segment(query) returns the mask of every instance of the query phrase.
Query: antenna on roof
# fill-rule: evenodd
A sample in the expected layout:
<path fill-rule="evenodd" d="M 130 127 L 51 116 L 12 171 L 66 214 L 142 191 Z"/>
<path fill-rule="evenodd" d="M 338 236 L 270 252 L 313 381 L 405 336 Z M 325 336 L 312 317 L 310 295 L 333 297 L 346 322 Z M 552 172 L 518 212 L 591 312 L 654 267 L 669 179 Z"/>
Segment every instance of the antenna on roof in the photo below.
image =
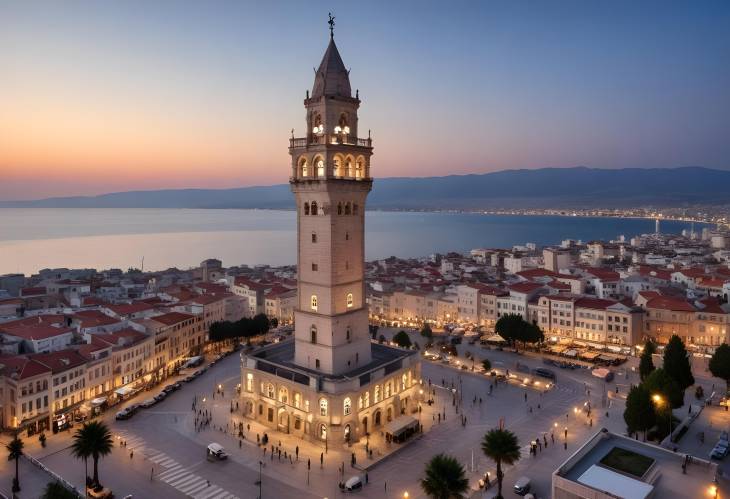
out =
<path fill-rule="evenodd" d="M 335 22 L 335 17 L 330 13 L 328 13 L 328 22 L 329 26 L 330 34 L 331 39 L 333 39 L 333 34 Z"/>
<path fill-rule="evenodd" d="M 141 265 L 141 272 L 144 272 L 144 256 L 142 256 Z"/>

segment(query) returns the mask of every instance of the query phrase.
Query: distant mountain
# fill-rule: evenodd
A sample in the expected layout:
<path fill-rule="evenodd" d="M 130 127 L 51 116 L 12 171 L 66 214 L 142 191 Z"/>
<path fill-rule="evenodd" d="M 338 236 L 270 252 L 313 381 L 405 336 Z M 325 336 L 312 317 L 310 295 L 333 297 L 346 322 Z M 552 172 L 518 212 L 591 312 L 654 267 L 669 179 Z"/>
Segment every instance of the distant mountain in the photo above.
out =
<path fill-rule="evenodd" d="M 634 207 L 652 205 L 665 207 L 689 204 L 727 204 L 730 200 L 730 171 L 695 167 L 640 169 L 600 169 L 577 167 L 573 168 L 548 168 L 532 170 L 510 170 L 481 174 L 418 178 L 376 178 L 372 193 L 368 199 L 368 207 L 372 209 L 453 209 Z M 120 192 L 90 197 L 71 197 L 24 201 L 0 201 L 0 207 L 107 208 L 241 208 L 286 209 L 293 208 L 293 198 L 288 185 L 279 185 L 222 189 L 180 189 Z"/>

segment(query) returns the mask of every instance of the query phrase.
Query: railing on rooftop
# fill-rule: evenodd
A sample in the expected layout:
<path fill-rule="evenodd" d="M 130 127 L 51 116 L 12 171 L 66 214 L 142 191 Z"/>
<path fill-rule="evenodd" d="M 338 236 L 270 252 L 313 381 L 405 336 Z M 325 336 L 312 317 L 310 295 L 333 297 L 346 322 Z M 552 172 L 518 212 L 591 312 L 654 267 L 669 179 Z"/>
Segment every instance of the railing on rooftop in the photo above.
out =
<path fill-rule="evenodd" d="M 301 148 L 313 145 L 333 144 L 342 145 L 349 145 L 361 147 L 372 147 L 372 138 L 359 138 L 341 134 L 310 134 L 309 136 L 301 138 L 290 138 L 290 148 Z"/>

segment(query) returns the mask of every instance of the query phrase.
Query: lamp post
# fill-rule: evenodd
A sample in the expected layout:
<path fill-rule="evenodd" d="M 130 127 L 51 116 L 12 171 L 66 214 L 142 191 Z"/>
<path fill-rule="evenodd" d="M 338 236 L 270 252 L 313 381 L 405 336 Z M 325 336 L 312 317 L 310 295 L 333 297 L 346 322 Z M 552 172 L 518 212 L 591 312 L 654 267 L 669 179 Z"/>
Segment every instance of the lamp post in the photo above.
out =
<path fill-rule="evenodd" d="M 567 426 L 565 426 L 564 429 L 564 439 L 565 437 L 564 444 L 564 449 L 567 450 L 567 446 L 568 430 Z"/>
<path fill-rule="evenodd" d="M 262 499 L 262 469 L 263 463 L 260 459 L 259 464 L 259 484 L 258 482 L 259 488 L 259 494 L 258 499 Z"/>

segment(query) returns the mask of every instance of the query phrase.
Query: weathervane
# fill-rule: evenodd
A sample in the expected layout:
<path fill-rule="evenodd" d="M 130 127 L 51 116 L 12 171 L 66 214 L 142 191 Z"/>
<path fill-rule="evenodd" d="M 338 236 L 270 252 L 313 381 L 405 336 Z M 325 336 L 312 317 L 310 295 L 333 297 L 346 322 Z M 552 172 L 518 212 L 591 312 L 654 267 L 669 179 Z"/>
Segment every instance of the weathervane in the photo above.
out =
<path fill-rule="evenodd" d="M 328 17 L 329 17 L 328 21 L 331 38 L 333 38 L 333 34 L 335 22 L 335 17 L 330 13 L 328 13 Z"/>

